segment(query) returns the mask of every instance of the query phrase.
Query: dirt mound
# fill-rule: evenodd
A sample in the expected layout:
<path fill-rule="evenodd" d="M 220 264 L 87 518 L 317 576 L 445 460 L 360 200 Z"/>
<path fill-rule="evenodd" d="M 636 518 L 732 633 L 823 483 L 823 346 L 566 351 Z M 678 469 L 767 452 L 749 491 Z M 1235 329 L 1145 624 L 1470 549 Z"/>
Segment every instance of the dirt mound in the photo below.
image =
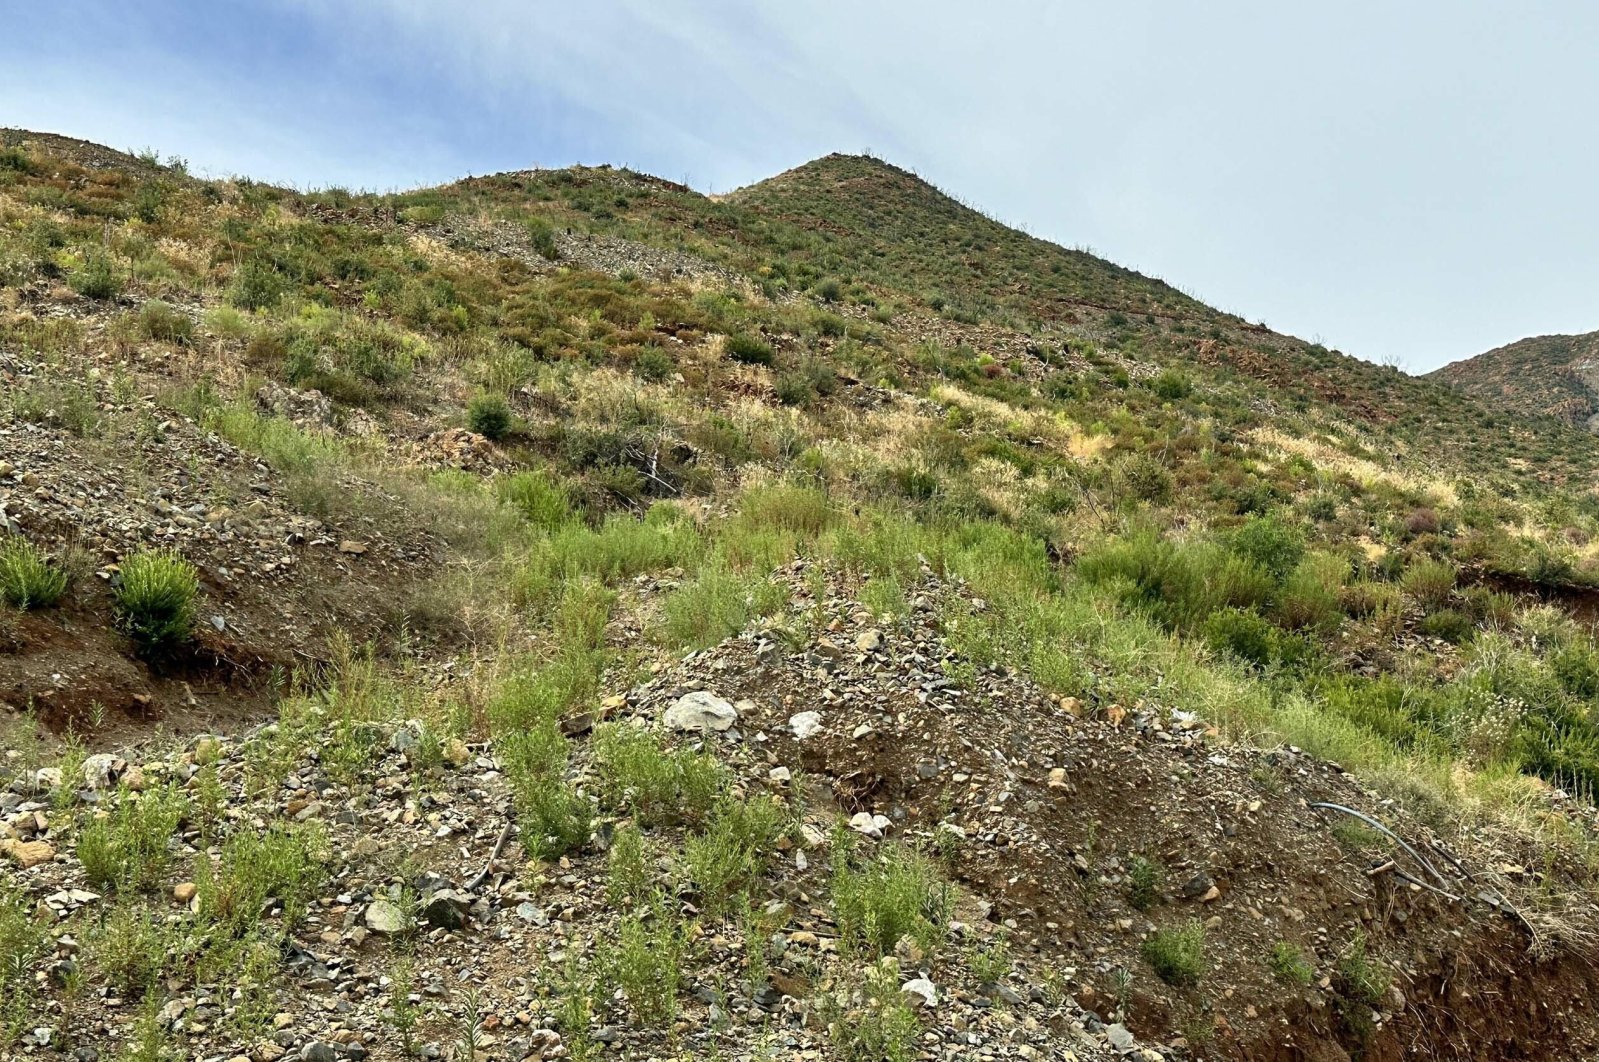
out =
<path fill-rule="evenodd" d="M 1066 971 L 1079 1004 L 1107 1020 L 1114 1014 L 1141 1036 L 1206 1056 L 1240 1058 L 1579 1058 L 1599 1028 L 1582 999 L 1593 983 L 1591 965 L 1569 950 L 1547 949 L 1546 923 L 1525 912 L 1520 894 L 1537 876 L 1518 867 L 1531 853 L 1503 847 L 1507 842 L 1464 833 L 1446 839 L 1383 802 L 1338 767 L 1287 748 L 1259 750 L 1219 743 L 1201 720 L 1172 716 L 1154 687 L 1140 703 L 1088 712 L 1072 699 L 1056 700 L 1015 674 L 975 669 L 952 652 L 940 631 L 967 610 L 985 608 L 925 572 L 908 619 L 884 623 L 842 593 L 816 600 L 798 570 L 791 573 L 795 617 L 809 627 L 752 633 L 696 655 L 634 693 L 633 702 L 650 716 L 685 690 L 704 688 L 747 706 L 738 723 L 760 735 L 753 753 L 774 764 L 798 764 L 817 782 L 825 781 L 841 811 L 883 824 L 888 834 L 935 846 L 956 838 L 958 881 L 986 903 L 990 920 L 1013 929 L 1040 967 Z M 1151 941 L 1196 919 L 1205 927 L 1203 970 L 1193 985 L 1168 985 L 1150 967 Z M 1367 814 L 1409 842 L 1414 855 L 1363 821 L 1328 804 Z"/>
<path fill-rule="evenodd" d="M 350 481 L 341 490 L 375 500 L 370 516 L 309 516 L 306 489 L 215 434 L 156 406 L 137 385 L 64 378 L 57 369 L 0 354 L 0 388 L 16 398 L 0 406 L 0 524 L 57 557 L 75 577 L 62 606 L 32 614 L 7 613 L 0 636 L 0 702 L 15 710 L 34 708 L 57 730 L 69 724 L 103 744 L 126 740 L 130 727 L 161 719 L 223 730 L 268 711 L 267 680 L 315 665 L 335 630 L 360 639 L 376 632 L 392 619 L 395 587 L 413 582 L 433 566 L 431 544 L 395 521 L 382 519 L 382 495 L 372 485 Z M 140 548 L 173 549 L 197 566 L 202 586 L 201 636 L 184 658 L 153 668 L 131 655 L 131 644 L 113 627 L 112 588 L 121 561 Z"/>

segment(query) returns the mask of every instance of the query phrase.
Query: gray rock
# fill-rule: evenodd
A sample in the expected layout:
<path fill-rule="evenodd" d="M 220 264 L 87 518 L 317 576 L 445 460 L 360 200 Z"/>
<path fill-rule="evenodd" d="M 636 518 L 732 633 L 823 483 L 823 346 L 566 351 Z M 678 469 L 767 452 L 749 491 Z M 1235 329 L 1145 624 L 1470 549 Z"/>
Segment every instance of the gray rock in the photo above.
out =
<path fill-rule="evenodd" d="M 729 702 L 707 691 L 701 690 L 686 694 L 678 699 L 666 712 L 663 720 L 669 728 L 682 731 L 719 732 L 728 730 L 738 718 L 737 709 Z"/>
<path fill-rule="evenodd" d="M 304 1045 L 298 1055 L 302 1062 L 338 1062 L 338 1052 L 332 1045 L 318 1041 L 313 1041 Z"/>
<path fill-rule="evenodd" d="M 117 773 L 119 762 L 117 757 L 103 752 L 86 757 L 83 766 L 84 780 L 89 789 L 96 790 L 109 788 Z"/>
<path fill-rule="evenodd" d="M 408 927 L 408 920 L 402 909 L 394 903 L 385 899 L 376 899 L 366 909 L 364 918 L 367 928 L 373 932 L 388 935 L 398 934 L 406 931 Z"/>
<path fill-rule="evenodd" d="M 425 903 L 422 914 L 425 921 L 433 927 L 451 930 L 461 929 L 465 924 L 470 901 L 466 896 L 453 889 L 440 889 L 431 894 Z"/>
<path fill-rule="evenodd" d="M 1129 1030 L 1122 1024 L 1116 1023 L 1106 1027 L 1104 1031 L 1107 1042 L 1117 1051 L 1125 1054 L 1131 1052 L 1135 1046 L 1135 1039 Z"/>

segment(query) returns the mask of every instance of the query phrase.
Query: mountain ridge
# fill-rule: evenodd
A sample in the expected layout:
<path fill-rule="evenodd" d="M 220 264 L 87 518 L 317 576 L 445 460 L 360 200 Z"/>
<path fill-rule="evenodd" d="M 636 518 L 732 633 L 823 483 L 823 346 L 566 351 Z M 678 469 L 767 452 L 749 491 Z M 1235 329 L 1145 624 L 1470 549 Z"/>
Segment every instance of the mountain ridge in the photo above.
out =
<path fill-rule="evenodd" d="M 1576 334 L 1553 334 L 1527 337 L 1442 367 L 1428 374 L 1461 392 L 1504 405 L 1528 417 L 1548 417 L 1593 431 L 1599 427 L 1599 331 Z"/>

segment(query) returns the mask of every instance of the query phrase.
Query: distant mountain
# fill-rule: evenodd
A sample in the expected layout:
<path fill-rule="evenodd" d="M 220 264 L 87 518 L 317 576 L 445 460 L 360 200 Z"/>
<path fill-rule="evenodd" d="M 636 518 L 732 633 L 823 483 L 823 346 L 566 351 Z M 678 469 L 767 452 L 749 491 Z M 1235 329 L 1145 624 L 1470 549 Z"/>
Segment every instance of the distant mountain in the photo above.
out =
<path fill-rule="evenodd" d="M 1440 368 L 1427 375 L 1462 392 L 1527 417 L 1551 417 L 1592 430 L 1599 430 L 1599 331 L 1576 335 L 1546 335 L 1526 338 Z"/>

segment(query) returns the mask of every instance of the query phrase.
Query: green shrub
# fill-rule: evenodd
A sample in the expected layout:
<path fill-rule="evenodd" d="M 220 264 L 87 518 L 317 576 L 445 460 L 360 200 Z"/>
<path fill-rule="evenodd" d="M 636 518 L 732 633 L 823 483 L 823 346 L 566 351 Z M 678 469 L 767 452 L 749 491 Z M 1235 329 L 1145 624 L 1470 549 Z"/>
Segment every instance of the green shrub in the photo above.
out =
<path fill-rule="evenodd" d="M 1271 969 L 1276 977 L 1285 982 L 1302 986 L 1309 986 L 1315 978 L 1315 968 L 1304 956 L 1303 952 L 1297 947 L 1286 941 L 1279 941 L 1274 944 L 1270 961 Z"/>
<path fill-rule="evenodd" d="M 839 302 L 843 295 L 843 285 L 837 278 L 826 278 L 816 285 L 815 292 L 822 301 L 830 304 Z"/>
<path fill-rule="evenodd" d="M 177 959 L 180 943 L 175 932 L 146 907 L 139 904 L 117 904 L 90 940 L 89 952 L 94 964 L 126 998 L 140 999 L 157 986 Z"/>
<path fill-rule="evenodd" d="M 1599 653 L 1592 644 L 1579 642 L 1562 647 L 1551 656 L 1550 663 L 1554 673 L 1564 689 L 1575 696 L 1590 700 L 1599 697 Z"/>
<path fill-rule="evenodd" d="M 678 995 L 684 979 L 683 962 L 686 945 L 685 933 L 680 921 L 661 901 L 649 907 L 624 916 L 615 934 L 615 941 L 601 956 L 601 964 L 610 979 L 620 990 L 633 1020 L 642 1026 L 664 1026 L 670 1024 L 678 1012 Z"/>
<path fill-rule="evenodd" d="M 556 720 L 559 703 L 552 703 L 541 721 L 502 733 L 497 739 L 497 750 L 511 788 L 525 850 L 535 858 L 553 859 L 586 843 L 591 833 L 593 810 L 588 797 L 575 789 L 566 778 L 569 753 L 567 741 Z"/>
<path fill-rule="evenodd" d="M 500 499 L 516 511 L 532 526 L 547 532 L 552 532 L 567 524 L 574 517 L 569 497 L 565 488 L 543 472 L 520 472 L 498 481 L 497 488 Z"/>
<path fill-rule="evenodd" d="M 1386 995 L 1392 978 L 1381 964 L 1369 956 L 1366 935 L 1357 932 L 1338 960 L 1336 967 L 1338 988 L 1345 997 L 1371 1007 L 1379 1005 Z"/>
<path fill-rule="evenodd" d="M 892 971 L 875 966 L 867 969 L 859 991 L 865 1005 L 845 1011 L 830 995 L 823 1005 L 829 1035 L 843 1062 L 912 1062 L 920 1056 L 918 1051 L 919 1021 Z"/>
<path fill-rule="evenodd" d="M 169 845 L 178 826 L 188 813 L 188 802 L 175 789 L 163 788 L 121 798 L 108 816 L 92 818 L 82 828 L 78 837 L 76 853 L 91 886 L 103 891 L 147 888 L 159 886 L 171 862 Z"/>
<path fill-rule="evenodd" d="M 1117 465 L 1115 473 L 1116 486 L 1120 494 L 1135 500 L 1159 504 L 1171 500 L 1174 485 L 1171 473 L 1157 460 L 1147 455 L 1139 454 L 1127 457 Z"/>
<path fill-rule="evenodd" d="M 501 440 L 510 430 L 513 420 L 511 409 L 505 398 L 495 395 L 481 395 L 472 399 L 467 409 L 467 422 L 471 430 L 493 441 Z"/>
<path fill-rule="evenodd" d="M 1452 562 L 1441 559 L 1423 559 L 1406 568 L 1401 578 L 1401 586 L 1405 593 L 1429 610 L 1441 608 L 1451 600 L 1456 581 L 1456 568 Z"/>
<path fill-rule="evenodd" d="M 546 219 L 539 217 L 531 217 L 524 223 L 534 250 L 550 262 L 559 259 L 560 253 L 556 242 L 554 226 Z"/>
<path fill-rule="evenodd" d="M 32 964 L 47 954 L 49 938 L 42 923 L 33 917 L 35 902 L 22 888 L 20 882 L 8 877 L 0 877 L 0 997 L 10 997 L 14 986 L 31 983 Z M 8 1016 L 0 1005 L 0 1022 Z M 17 987 L 18 996 L 28 994 Z"/>
<path fill-rule="evenodd" d="M 1175 986 L 1190 986 L 1198 983 L 1205 970 L 1205 928 L 1198 919 L 1189 921 L 1179 928 L 1158 930 L 1143 943 L 1142 954 L 1161 979 Z"/>
<path fill-rule="evenodd" d="M 1163 875 L 1162 869 L 1159 863 L 1142 856 L 1136 856 L 1131 861 L 1127 878 L 1129 903 L 1137 910 L 1146 910 L 1156 902 Z"/>
<path fill-rule="evenodd" d="M 1084 554 L 1077 564 L 1078 572 L 1090 582 L 1115 586 L 1128 601 L 1143 606 L 1168 625 L 1191 629 L 1197 627 L 1220 609 L 1250 609 L 1265 604 L 1273 588 L 1270 576 L 1251 561 L 1207 542 L 1176 544 L 1148 531 L 1123 539 L 1112 540 Z"/>
<path fill-rule="evenodd" d="M 643 348 L 635 357 L 633 363 L 634 372 L 641 378 L 650 382 L 660 382 L 670 377 L 676 369 L 676 364 L 670 355 L 660 347 L 651 345 Z"/>
<path fill-rule="evenodd" d="M 250 828 L 234 834 L 224 843 L 218 862 L 202 858 L 197 868 L 196 882 L 202 916 L 237 937 L 249 932 L 272 905 L 280 909 L 283 928 L 292 930 L 304 917 L 326 874 L 322 862 L 325 852 L 325 839 L 319 828 L 274 824 L 261 833 Z"/>
<path fill-rule="evenodd" d="M 667 750 L 652 732 L 625 723 L 609 723 L 596 730 L 591 746 L 602 799 L 612 808 L 630 808 L 648 825 L 703 821 L 714 806 L 724 786 L 723 770 L 713 754 L 685 749 Z"/>
<path fill-rule="evenodd" d="M 16 173 L 29 173 L 34 172 L 35 168 L 34 162 L 23 148 L 16 146 L 0 148 L 0 171 L 4 171 Z"/>
<path fill-rule="evenodd" d="M 872 959 L 892 952 L 900 939 L 908 936 L 929 953 L 942 941 L 953 896 L 950 888 L 927 858 L 903 847 L 887 847 L 870 860 L 856 861 L 849 838 L 840 831 L 835 835 L 831 893 L 842 943 Z"/>
<path fill-rule="evenodd" d="M 178 343 L 188 342 L 193 332 L 193 323 L 188 316 L 170 304 L 160 300 L 151 300 L 144 303 L 138 311 L 137 326 L 140 334 L 148 340 Z"/>
<path fill-rule="evenodd" d="M 1431 613 L 1424 617 L 1419 626 L 1422 633 L 1455 644 L 1468 641 L 1475 629 L 1471 618 L 1458 611 L 1445 608 Z"/>
<path fill-rule="evenodd" d="M 169 650 L 189 640 L 194 630 L 199 582 L 196 567 L 170 550 L 141 550 L 123 561 L 115 596 L 121 626 L 146 653 L 157 653 Z"/>
<path fill-rule="evenodd" d="M 1247 663 L 1262 667 L 1269 665 L 1273 661 L 1277 630 L 1273 625 L 1253 611 L 1234 609 L 1225 609 L 1212 614 L 1206 621 L 1202 632 L 1205 641 L 1214 651 L 1227 653 Z"/>
<path fill-rule="evenodd" d="M 756 365 L 770 365 L 774 356 L 773 348 L 761 338 L 741 333 L 728 336 L 726 341 L 725 350 L 728 356 L 741 363 Z"/>
<path fill-rule="evenodd" d="M 1289 574 L 1278 590 L 1273 608 L 1274 618 L 1287 629 L 1333 633 L 1342 621 L 1343 612 L 1339 594 L 1342 563 L 1335 558 L 1319 555 L 1309 557 Z"/>
<path fill-rule="evenodd" d="M 1167 401 L 1179 401 L 1190 396 L 1193 389 L 1192 383 L 1186 375 L 1173 368 L 1167 368 L 1152 380 L 1150 386 L 1156 396 Z"/>
<path fill-rule="evenodd" d="M 1258 566 L 1279 583 L 1298 567 L 1305 554 L 1304 536 L 1296 529 L 1285 525 L 1275 517 L 1253 517 L 1231 534 L 1228 545 L 1233 552 Z"/>
<path fill-rule="evenodd" d="M 691 835 L 684 841 L 682 869 L 700 897 L 702 909 L 713 914 L 725 911 L 730 900 L 741 890 L 748 888 L 763 871 L 780 838 L 786 831 L 789 817 L 783 805 L 768 794 L 747 800 L 721 799 L 714 808 L 703 832 Z"/>
<path fill-rule="evenodd" d="M 0 543 L 0 599 L 15 607 L 23 609 L 49 607 L 57 603 L 64 594 L 69 581 L 65 572 L 52 565 L 32 543 L 18 536 L 6 536 Z"/>
<path fill-rule="evenodd" d="M 97 250 L 86 255 L 82 264 L 70 272 L 67 279 L 70 287 L 82 297 L 104 301 L 115 297 L 122 289 L 123 277 L 108 255 Z"/>
<path fill-rule="evenodd" d="M 739 633 L 755 618 L 776 611 L 786 599 L 786 591 L 762 572 L 746 575 L 734 571 L 718 560 L 703 566 L 693 580 L 672 591 L 664 601 L 658 637 L 665 644 L 684 649 L 705 648 Z"/>
<path fill-rule="evenodd" d="M 237 308 L 249 310 L 269 309 L 277 305 L 289 288 L 288 279 L 270 263 L 256 258 L 248 258 L 236 268 L 225 294 L 228 303 Z"/>

